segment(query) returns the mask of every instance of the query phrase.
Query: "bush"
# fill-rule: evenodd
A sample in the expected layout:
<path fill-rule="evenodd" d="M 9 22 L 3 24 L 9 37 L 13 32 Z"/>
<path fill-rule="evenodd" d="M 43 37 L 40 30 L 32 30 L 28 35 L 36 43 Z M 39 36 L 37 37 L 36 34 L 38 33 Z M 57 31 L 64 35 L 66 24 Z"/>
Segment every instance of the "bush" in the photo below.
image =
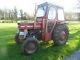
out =
<path fill-rule="evenodd" d="M 17 23 L 18 21 L 23 22 L 31 22 L 33 20 L 0 20 L 0 23 Z"/>

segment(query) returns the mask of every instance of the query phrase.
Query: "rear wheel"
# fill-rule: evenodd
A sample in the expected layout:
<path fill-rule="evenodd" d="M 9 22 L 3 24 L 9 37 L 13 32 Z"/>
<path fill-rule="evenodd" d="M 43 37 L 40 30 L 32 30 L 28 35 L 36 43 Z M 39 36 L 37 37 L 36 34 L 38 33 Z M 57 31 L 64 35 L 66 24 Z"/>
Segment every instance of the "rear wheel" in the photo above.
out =
<path fill-rule="evenodd" d="M 68 27 L 64 24 L 62 25 L 57 25 L 54 30 L 53 35 L 53 37 L 52 35 L 55 45 L 64 45 L 68 39 L 69 34 Z"/>
<path fill-rule="evenodd" d="M 26 38 L 28 39 L 24 41 L 22 45 L 22 52 L 25 54 L 32 54 L 36 52 L 38 48 L 38 43 L 36 39 L 31 37 L 28 37 L 30 38 Z"/>

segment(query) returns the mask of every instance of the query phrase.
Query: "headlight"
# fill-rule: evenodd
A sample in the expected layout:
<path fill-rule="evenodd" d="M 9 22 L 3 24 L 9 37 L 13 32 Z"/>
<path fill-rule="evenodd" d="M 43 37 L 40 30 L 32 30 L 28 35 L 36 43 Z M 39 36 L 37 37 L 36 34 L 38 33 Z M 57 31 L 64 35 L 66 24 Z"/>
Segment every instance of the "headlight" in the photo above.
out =
<path fill-rule="evenodd" d="M 25 33 L 24 32 L 20 32 L 19 35 L 23 35 L 24 37 Z"/>
<path fill-rule="evenodd" d="M 20 26 L 20 28 L 25 28 L 25 26 Z"/>

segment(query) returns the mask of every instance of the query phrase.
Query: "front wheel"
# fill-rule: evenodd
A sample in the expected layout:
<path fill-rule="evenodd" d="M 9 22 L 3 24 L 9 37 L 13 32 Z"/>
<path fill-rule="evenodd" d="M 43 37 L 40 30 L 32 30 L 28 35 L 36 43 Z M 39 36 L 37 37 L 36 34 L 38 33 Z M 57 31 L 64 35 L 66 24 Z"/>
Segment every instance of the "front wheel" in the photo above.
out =
<path fill-rule="evenodd" d="M 68 27 L 64 24 L 62 25 L 57 25 L 55 28 L 52 36 L 54 41 L 55 45 L 63 45 L 67 42 L 69 35 Z"/>
<path fill-rule="evenodd" d="M 36 39 L 34 38 L 30 37 L 28 38 L 23 42 L 22 47 L 22 52 L 25 54 L 32 54 L 36 52 L 38 48 L 38 43 Z"/>
<path fill-rule="evenodd" d="M 20 33 L 16 33 L 15 37 L 15 41 L 18 45 L 20 43 L 19 34 Z"/>

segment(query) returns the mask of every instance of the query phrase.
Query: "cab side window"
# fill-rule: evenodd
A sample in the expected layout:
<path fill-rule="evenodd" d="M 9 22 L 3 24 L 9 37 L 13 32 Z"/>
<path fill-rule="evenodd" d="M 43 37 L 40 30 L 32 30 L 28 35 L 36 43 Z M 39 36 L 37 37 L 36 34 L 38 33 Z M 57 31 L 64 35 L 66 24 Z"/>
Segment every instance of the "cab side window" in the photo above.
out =
<path fill-rule="evenodd" d="M 50 7 L 48 16 L 48 20 L 54 19 L 56 16 L 56 9 L 54 7 Z"/>

